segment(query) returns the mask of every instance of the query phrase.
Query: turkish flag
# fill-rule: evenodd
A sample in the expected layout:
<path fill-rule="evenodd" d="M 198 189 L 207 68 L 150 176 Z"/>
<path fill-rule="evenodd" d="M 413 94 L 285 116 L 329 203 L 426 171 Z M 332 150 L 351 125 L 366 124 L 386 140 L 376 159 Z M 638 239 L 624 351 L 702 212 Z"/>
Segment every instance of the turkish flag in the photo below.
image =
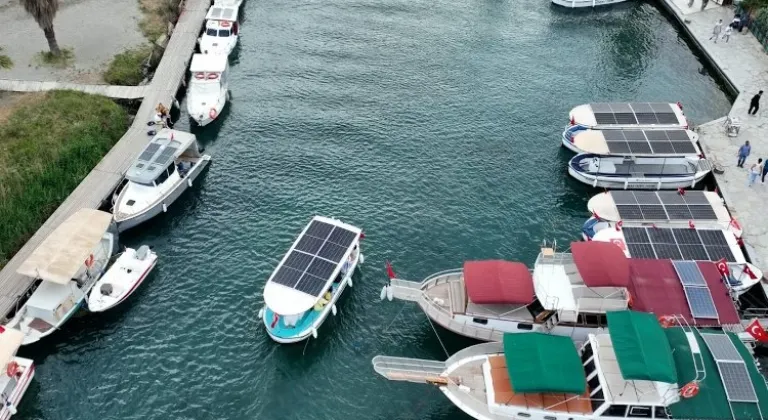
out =
<path fill-rule="evenodd" d="M 5 332 L 5 327 L 1 326 L 0 327 L 0 334 Z"/>
<path fill-rule="evenodd" d="M 692 220 L 689 220 L 689 228 L 691 229 L 695 229 L 695 225 Z"/>
<path fill-rule="evenodd" d="M 275 312 L 273 315 L 273 320 L 271 324 L 270 328 L 275 328 L 276 324 L 277 325 L 279 318 L 279 317 Z"/>
<path fill-rule="evenodd" d="M 682 188 L 678 188 L 678 193 L 681 195 L 685 195 L 685 190 Z"/>
<path fill-rule="evenodd" d="M 750 322 L 746 328 L 746 331 L 758 341 L 761 342 L 768 342 L 768 334 L 763 327 L 759 323 L 758 319 L 754 319 L 754 320 Z"/>
<path fill-rule="evenodd" d="M 623 225 L 623 221 L 621 220 L 619 220 L 615 225 L 615 230 L 619 232 Z"/>
<path fill-rule="evenodd" d="M 749 267 L 748 264 L 745 264 L 743 269 L 744 273 L 745 273 L 749 275 L 750 279 L 754 280 L 758 278 L 757 277 L 754 273 Z"/>
<path fill-rule="evenodd" d="M 365 239 L 366 235 L 365 236 L 364 232 L 361 231 L 359 237 L 360 240 Z"/>
<path fill-rule="evenodd" d="M 716 266 L 717 268 L 723 276 L 728 277 L 730 274 L 726 259 L 722 258 L 716 262 Z"/>
<path fill-rule="evenodd" d="M 386 261 L 386 266 L 387 274 L 390 280 L 391 279 L 396 278 L 396 276 L 391 265 L 389 261 Z"/>

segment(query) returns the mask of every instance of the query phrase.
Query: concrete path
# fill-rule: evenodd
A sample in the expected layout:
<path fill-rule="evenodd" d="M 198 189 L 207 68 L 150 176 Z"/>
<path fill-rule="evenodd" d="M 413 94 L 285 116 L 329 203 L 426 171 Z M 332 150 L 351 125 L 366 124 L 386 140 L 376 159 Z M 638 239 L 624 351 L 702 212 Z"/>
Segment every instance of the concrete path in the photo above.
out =
<path fill-rule="evenodd" d="M 768 95 L 761 101 L 763 108 L 756 117 L 747 115 L 750 99 L 760 90 L 768 90 L 768 57 L 758 40 L 745 29 L 742 33 L 734 32 L 728 43 L 721 39 L 716 42 L 710 40 L 714 24 L 721 18 L 726 26 L 734 17 L 734 8 L 715 6 L 712 0 L 705 11 L 700 11 L 701 0 L 697 0 L 693 8 L 687 8 L 687 0 L 661 0 L 668 4 L 679 20 L 687 19 L 691 23 L 683 23 L 694 39 L 711 58 L 739 92 L 729 115 L 740 119 L 743 124 L 739 137 L 727 137 L 721 120 L 701 125 L 698 129 L 703 150 L 707 158 L 723 166 L 725 173 L 716 177 L 719 188 L 732 214 L 744 227 L 746 243 L 752 262 L 765 271 L 768 266 L 768 223 L 765 216 L 768 205 L 768 185 L 759 183 L 747 188 L 747 169 L 736 168 L 738 148 L 748 139 L 752 145 L 752 154 L 747 161 L 747 168 L 759 158 L 768 158 Z"/>
<path fill-rule="evenodd" d="M 149 86 L 124 86 L 102 85 L 86 85 L 62 82 L 47 82 L 0 79 L 0 91 L 21 92 L 40 92 L 52 90 L 75 90 L 93 94 L 99 94 L 108 97 L 122 99 L 139 99 L 144 97 L 149 90 Z"/>

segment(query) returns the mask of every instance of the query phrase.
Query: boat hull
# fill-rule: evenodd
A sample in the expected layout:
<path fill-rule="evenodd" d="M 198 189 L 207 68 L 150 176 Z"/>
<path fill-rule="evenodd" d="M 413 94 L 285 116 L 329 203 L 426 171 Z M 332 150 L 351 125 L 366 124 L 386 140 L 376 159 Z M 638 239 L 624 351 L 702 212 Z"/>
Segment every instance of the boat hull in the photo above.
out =
<path fill-rule="evenodd" d="M 595 175 L 577 171 L 573 167 L 569 166 L 568 171 L 570 176 L 581 182 L 596 188 L 617 189 L 652 190 L 656 190 L 686 188 L 693 187 L 705 177 L 708 172 L 701 171 L 689 176 L 675 176 L 675 177 L 663 176 L 629 177 L 617 176 Z"/>
<path fill-rule="evenodd" d="M 139 287 L 148 276 L 155 266 L 157 262 L 157 255 L 150 251 L 145 260 L 139 260 L 135 259 L 136 250 L 131 249 L 126 249 L 126 253 L 118 259 L 99 281 L 95 285 L 89 294 L 87 307 L 90 312 L 102 312 L 112 308 L 118 305 L 124 301 Z M 122 288 L 123 292 L 115 296 L 103 296 L 101 292 L 101 286 L 108 283 L 117 285 Z M 120 276 L 113 271 L 122 269 L 127 266 L 136 271 L 136 276 Z M 121 260 L 124 256 L 130 259 L 124 267 Z"/>
<path fill-rule="evenodd" d="M 23 397 L 34 377 L 35 369 L 33 361 L 29 359 L 17 357 L 12 358 L 24 371 L 21 377 L 17 381 L 17 383 L 12 392 L 7 398 L 13 407 L 18 407 Z M 11 418 L 13 414 L 11 408 L 4 404 L 0 407 L 0 420 L 6 420 Z"/>
<path fill-rule="evenodd" d="M 628 0 L 551 0 L 553 4 L 563 7 L 572 8 L 579 8 L 594 7 L 605 6 L 620 3 L 627 1 Z"/>

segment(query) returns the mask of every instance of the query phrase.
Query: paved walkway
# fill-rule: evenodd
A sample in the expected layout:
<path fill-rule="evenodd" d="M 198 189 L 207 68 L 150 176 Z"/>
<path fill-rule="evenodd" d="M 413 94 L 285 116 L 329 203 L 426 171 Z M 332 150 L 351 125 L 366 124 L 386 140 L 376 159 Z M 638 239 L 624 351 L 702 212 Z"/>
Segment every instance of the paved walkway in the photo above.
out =
<path fill-rule="evenodd" d="M 747 116 L 750 99 L 760 90 L 768 90 L 768 58 L 761 44 L 745 29 L 742 33 L 734 32 L 727 43 L 720 39 L 716 43 L 709 40 L 715 23 L 721 18 L 726 26 L 734 17 L 734 8 L 717 6 L 711 0 L 706 10 L 700 12 L 701 0 L 697 0 L 693 8 L 687 8 L 687 0 L 661 0 L 669 4 L 679 19 L 687 19 L 691 23 L 684 23 L 694 40 L 721 70 L 735 88 L 740 92 L 734 103 L 729 115 L 740 119 L 743 123 L 739 137 L 728 137 L 725 132 L 722 119 L 699 126 L 700 141 L 707 158 L 720 164 L 725 170 L 724 174 L 716 176 L 717 183 L 731 213 L 744 227 L 746 243 L 752 262 L 765 271 L 768 267 L 768 224 L 765 219 L 768 206 L 768 185 L 759 183 L 747 188 L 747 169 L 736 168 L 737 149 L 748 139 L 752 145 L 752 154 L 747 161 L 747 168 L 759 158 L 768 158 L 768 93 L 762 102 L 763 110 L 756 116 Z"/>
<path fill-rule="evenodd" d="M 16 269 L 39 244 L 64 220 L 81 208 L 98 208 L 101 204 L 118 185 L 127 169 L 148 142 L 146 122 L 152 119 L 157 103 L 171 104 L 178 88 L 185 74 L 208 8 L 210 4 L 210 0 L 188 0 L 148 89 L 131 127 L 110 151 L 86 177 L 72 193 L 0 272 L 0 318 L 13 309 L 19 296 L 27 290 L 32 283 L 32 279 L 16 274 Z"/>
<path fill-rule="evenodd" d="M 88 85 L 60 82 L 48 82 L 17 80 L 0 79 L 0 91 L 23 92 L 38 92 L 54 90 L 75 90 L 93 94 L 98 94 L 109 97 L 121 99 L 139 99 L 144 97 L 151 88 L 148 86 L 124 86 L 102 85 Z"/>

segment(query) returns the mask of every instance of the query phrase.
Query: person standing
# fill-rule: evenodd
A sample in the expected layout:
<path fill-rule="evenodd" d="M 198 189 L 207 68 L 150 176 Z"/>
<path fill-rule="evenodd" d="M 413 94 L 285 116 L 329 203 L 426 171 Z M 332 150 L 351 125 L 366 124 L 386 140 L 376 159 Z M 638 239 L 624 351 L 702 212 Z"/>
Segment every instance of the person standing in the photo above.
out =
<path fill-rule="evenodd" d="M 719 19 L 715 25 L 713 29 L 713 33 L 709 40 L 713 40 L 713 38 L 715 43 L 716 43 L 719 36 L 720 36 L 722 29 L 722 19 Z"/>
<path fill-rule="evenodd" d="M 746 141 L 744 145 L 743 145 L 739 148 L 737 156 L 738 156 L 737 167 L 739 167 L 743 168 L 745 166 L 743 166 L 747 157 L 748 157 L 751 152 L 751 147 L 749 143 L 749 141 Z"/>
<path fill-rule="evenodd" d="M 750 106 L 748 112 L 749 115 L 754 115 L 758 112 L 759 108 L 759 103 L 761 96 L 764 93 L 761 89 L 758 94 L 757 94 L 752 98 L 750 102 Z"/>
<path fill-rule="evenodd" d="M 722 37 L 724 40 L 725 38 L 725 42 L 728 43 L 730 35 L 731 35 L 732 31 L 733 30 L 731 26 L 727 26 L 724 31 Z"/>
<path fill-rule="evenodd" d="M 764 163 L 763 165 L 761 181 L 764 185 L 765 183 L 765 178 L 768 173 L 768 165 L 767 165 Z"/>
<path fill-rule="evenodd" d="M 748 182 L 747 186 L 750 187 L 753 185 L 757 178 L 762 172 L 764 166 L 762 157 L 757 162 L 751 166 L 749 171 L 748 178 Z"/>
<path fill-rule="evenodd" d="M 709 1 L 710 0 L 702 0 L 702 4 L 701 8 L 702 12 L 706 7 Z"/>

